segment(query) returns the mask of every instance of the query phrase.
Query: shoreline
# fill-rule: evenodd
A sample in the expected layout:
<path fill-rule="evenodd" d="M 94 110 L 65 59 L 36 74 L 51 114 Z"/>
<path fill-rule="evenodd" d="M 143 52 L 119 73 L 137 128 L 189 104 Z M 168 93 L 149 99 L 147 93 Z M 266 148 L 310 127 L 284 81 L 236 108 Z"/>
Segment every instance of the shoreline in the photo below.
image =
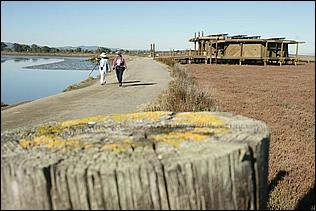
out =
<path fill-rule="evenodd" d="M 27 53 L 23 52 L 19 53 L 20 52 L 7 52 L 1 51 L 1 56 L 55 56 L 72 57 L 92 57 L 97 55 L 98 54 L 94 54 L 88 53 L 90 54 L 80 53 Z"/>
<path fill-rule="evenodd" d="M 2 106 L 1 104 L 1 111 L 11 108 L 15 107 L 16 106 L 20 105 L 34 101 L 35 100 L 26 100 L 28 101 L 23 101 L 12 104 L 5 104 L 5 106 Z"/>
<path fill-rule="evenodd" d="M 61 93 L 66 92 L 83 88 L 93 85 L 99 78 L 99 77 L 94 78 L 90 76 L 90 78 L 85 79 L 76 83 L 68 85 L 65 89 L 60 92 Z M 8 104 L 5 102 L 1 102 L 6 106 L 2 106 L 1 104 L 1 111 L 17 106 L 23 104 L 31 102 L 38 99 L 33 99 L 35 100 L 30 100 L 17 102 L 13 104 Z M 134 59 L 133 56 L 129 56 L 125 57 L 128 62 L 132 61 Z M 13 55 L 12 53 L 12 56 L 26 56 L 24 55 Z M 76 57 L 79 55 L 74 55 L 71 57 Z M 31 55 L 26 55 L 29 56 Z M 60 56 L 59 54 L 58 56 Z"/>

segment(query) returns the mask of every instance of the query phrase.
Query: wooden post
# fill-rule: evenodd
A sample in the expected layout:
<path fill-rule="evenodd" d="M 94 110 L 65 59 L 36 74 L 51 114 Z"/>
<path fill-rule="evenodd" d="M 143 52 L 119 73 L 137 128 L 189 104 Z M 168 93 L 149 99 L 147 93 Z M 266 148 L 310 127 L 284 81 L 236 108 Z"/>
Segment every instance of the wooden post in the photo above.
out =
<path fill-rule="evenodd" d="M 210 41 L 210 64 L 212 64 L 213 50 L 213 46 L 212 48 L 213 43 L 214 42 Z"/>
<path fill-rule="evenodd" d="M 198 42 L 197 40 L 198 44 L 198 49 L 197 53 L 198 51 L 197 55 L 200 55 L 201 49 L 201 42 L 199 38 L 200 38 L 200 32 L 198 32 Z"/>
<path fill-rule="evenodd" d="M 216 47 L 215 56 L 215 64 L 217 64 L 218 48 L 218 43 L 216 38 L 215 49 Z"/>
<path fill-rule="evenodd" d="M 150 44 L 150 57 L 152 57 L 152 44 Z"/>
<path fill-rule="evenodd" d="M 156 55 L 155 48 L 155 43 L 153 43 L 153 57 L 155 60 L 155 53 Z"/>
<path fill-rule="evenodd" d="M 296 56 L 295 65 L 297 65 L 298 59 L 298 43 L 297 41 L 296 48 Z"/>
<path fill-rule="evenodd" d="M 243 64 L 242 63 L 243 51 L 243 43 L 240 43 L 240 54 L 239 65 Z"/>
<path fill-rule="evenodd" d="M 281 43 L 281 50 L 280 61 L 279 62 L 281 67 L 283 63 L 283 40 Z"/>
<path fill-rule="evenodd" d="M 268 59 L 267 60 L 268 46 L 268 41 L 266 41 L 265 49 L 264 54 L 265 58 L 264 59 L 264 64 L 266 67 L 267 63 Z"/>
<path fill-rule="evenodd" d="M 141 113 L 119 114 L 109 116 L 98 116 L 38 126 L 26 129 L 1 132 L 1 210 L 8 210 L 189 210 L 266 210 L 268 191 L 268 157 L 270 136 L 268 127 L 264 122 L 229 113 L 219 112 L 188 112 L 184 113 L 164 112 L 145 112 Z M 90 125 L 91 118 L 95 121 Z"/>
<path fill-rule="evenodd" d="M 194 37 L 195 38 L 194 41 L 194 51 L 196 51 L 196 31 Z"/>

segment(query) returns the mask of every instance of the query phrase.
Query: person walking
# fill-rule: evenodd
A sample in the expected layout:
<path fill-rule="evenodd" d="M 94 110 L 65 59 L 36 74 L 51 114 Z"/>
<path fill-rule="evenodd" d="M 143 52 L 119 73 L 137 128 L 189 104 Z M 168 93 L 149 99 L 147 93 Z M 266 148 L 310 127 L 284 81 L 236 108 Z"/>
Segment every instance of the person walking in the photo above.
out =
<path fill-rule="evenodd" d="M 99 64 L 100 80 L 100 85 L 104 85 L 106 83 L 105 79 L 105 75 L 109 70 L 109 63 L 108 59 L 109 59 L 105 53 L 103 51 L 100 55 L 101 59 Z"/>
<path fill-rule="evenodd" d="M 115 68 L 116 72 L 117 79 L 119 83 L 120 88 L 122 85 L 123 73 L 126 69 L 127 71 L 127 64 L 125 60 L 122 56 L 122 53 L 119 51 L 116 53 L 117 55 L 113 61 L 113 71 Z"/>

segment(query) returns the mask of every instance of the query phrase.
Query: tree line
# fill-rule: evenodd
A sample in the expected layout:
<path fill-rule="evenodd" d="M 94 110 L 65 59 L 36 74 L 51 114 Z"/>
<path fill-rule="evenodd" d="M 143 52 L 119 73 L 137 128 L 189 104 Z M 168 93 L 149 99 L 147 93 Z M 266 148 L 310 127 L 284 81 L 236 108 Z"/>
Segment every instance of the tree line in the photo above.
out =
<path fill-rule="evenodd" d="M 83 49 L 79 47 L 74 49 L 63 49 L 45 46 L 39 46 L 35 44 L 29 45 L 16 43 L 15 42 L 11 48 L 8 48 L 8 45 L 3 42 L 1 42 L 1 51 L 21 52 L 43 53 L 99 53 L 103 52 L 107 53 L 111 53 L 111 49 L 103 47 L 99 47 L 95 50 L 91 50 Z M 124 50 L 122 51 L 128 52 L 128 50 Z"/>

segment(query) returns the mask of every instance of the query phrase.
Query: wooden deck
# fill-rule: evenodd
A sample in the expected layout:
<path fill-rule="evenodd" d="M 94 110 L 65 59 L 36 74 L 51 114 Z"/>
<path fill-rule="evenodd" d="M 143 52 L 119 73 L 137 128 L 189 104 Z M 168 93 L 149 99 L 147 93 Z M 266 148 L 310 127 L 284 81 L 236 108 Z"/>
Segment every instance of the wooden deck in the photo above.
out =
<path fill-rule="evenodd" d="M 205 53 L 204 54 L 200 52 L 196 51 L 184 50 L 186 51 L 166 52 L 163 53 L 159 52 L 157 53 L 156 58 L 168 58 L 173 59 L 178 62 L 186 64 L 195 63 L 213 64 L 230 63 L 239 63 L 240 65 L 245 64 L 253 63 L 266 65 L 269 64 L 277 64 L 281 65 L 286 64 L 293 64 L 295 65 L 300 62 L 307 63 L 315 62 L 315 59 L 309 59 L 297 57 L 242 57 L 244 56 L 239 57 L 215 56 L 210 56 Z"/>

